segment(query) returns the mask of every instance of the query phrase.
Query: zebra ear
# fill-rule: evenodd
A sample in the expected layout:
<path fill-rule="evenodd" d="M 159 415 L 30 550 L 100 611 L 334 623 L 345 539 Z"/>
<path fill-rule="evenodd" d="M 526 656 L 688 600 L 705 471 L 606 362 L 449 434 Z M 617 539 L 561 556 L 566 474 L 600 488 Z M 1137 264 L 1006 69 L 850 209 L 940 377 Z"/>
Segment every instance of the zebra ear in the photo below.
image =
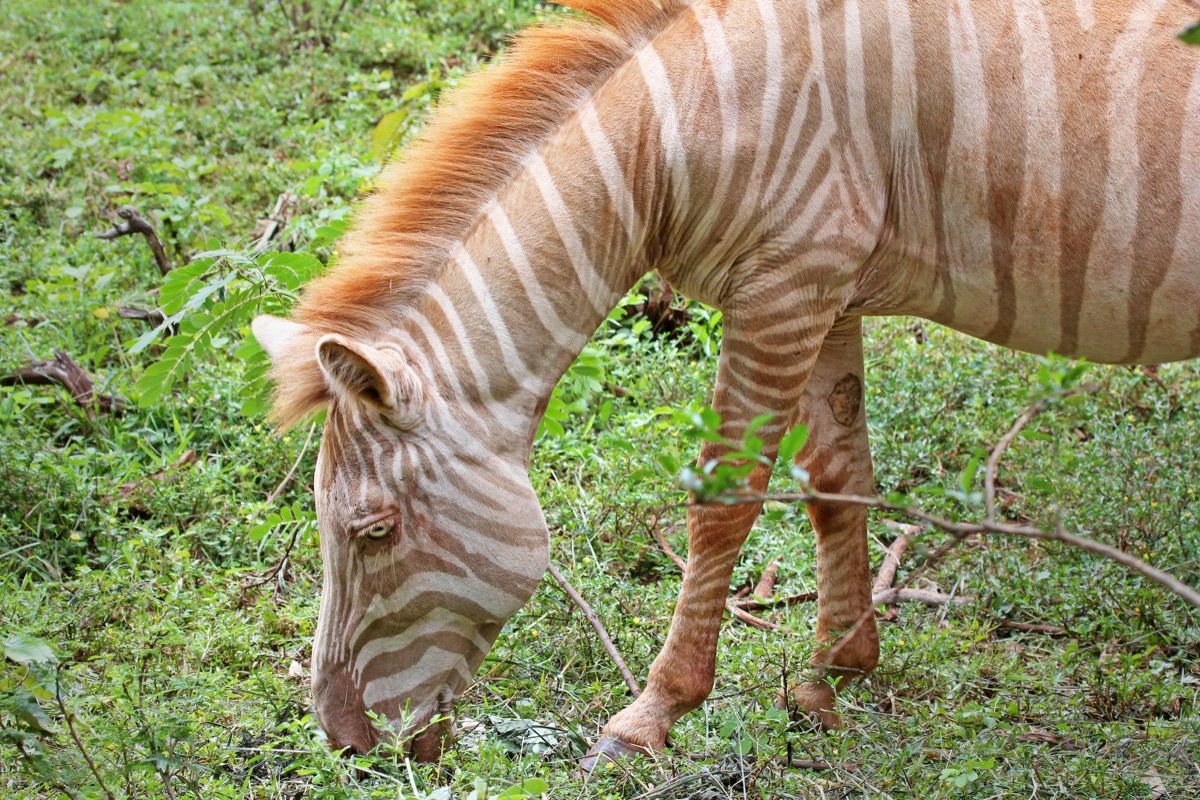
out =
<path fill-rule="evenodd" d="M 297 341 L 307 330 L 306 326 L 286 319 L 266 314 L 255 316 L 251 324 L 252 334 L 273 362 L 278 362 L 293 343 Z"/>
<path fill-rule="evenodd" d="M 395 351 L 378 349 L 365 343 L 337 334 L 327 334 L 317 342 L 317 360 L 330 388 L 354 400 L 366 403 L 380 411 L 387 420 L 397 427 L 405 430 L 410 429 L 419 422 L 424 394 L 423 385 L 413 369 Z"/>

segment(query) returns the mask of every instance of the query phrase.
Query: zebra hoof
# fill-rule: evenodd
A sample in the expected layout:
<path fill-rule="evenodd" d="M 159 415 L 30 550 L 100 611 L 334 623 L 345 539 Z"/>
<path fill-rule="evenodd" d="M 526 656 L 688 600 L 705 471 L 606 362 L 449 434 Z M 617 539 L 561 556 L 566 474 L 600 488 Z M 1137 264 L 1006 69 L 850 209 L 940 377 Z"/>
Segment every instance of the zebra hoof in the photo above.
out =
<path fill-rule="evenodd" d="M 626 742 L 616 737 L 601 735 L 580 762 L 579 771 L 585 777 L 591 775 L 596 768 L 606 762 L 615 762 L 638 755 L 650 753 L 650 749 Z"/>

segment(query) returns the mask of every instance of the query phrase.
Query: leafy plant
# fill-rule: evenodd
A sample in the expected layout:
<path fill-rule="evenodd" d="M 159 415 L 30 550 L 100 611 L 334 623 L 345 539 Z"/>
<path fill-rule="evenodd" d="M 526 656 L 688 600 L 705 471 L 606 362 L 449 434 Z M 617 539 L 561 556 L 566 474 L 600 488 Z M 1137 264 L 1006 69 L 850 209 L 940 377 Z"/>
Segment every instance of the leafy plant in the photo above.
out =
<path fill-rule="evenodd" d="M 163 322 L 140 336 L 129 349 L 131 353 L 140 353 L 165 334 L 162 353 L 136 383 L 139 403 L 153 405 L 186 376 L 194 362 L 226 347 L 231 332 L 245 329 L 253 317 L 260 313 L 286 314 L 302 286 L 324 268 L 322 262 L 313 254 L 274 252 L 251 254 L 233 251 L 219 251 L 202 254 L 186 266 L 167 274 L 160 293 Z M 242 406 L 246 414 L 257 414 L 264 409 L 269 390 L 267 379 L 270 362 L 253 337 L 245 337 L 237 355 L 247 364 Z"/>

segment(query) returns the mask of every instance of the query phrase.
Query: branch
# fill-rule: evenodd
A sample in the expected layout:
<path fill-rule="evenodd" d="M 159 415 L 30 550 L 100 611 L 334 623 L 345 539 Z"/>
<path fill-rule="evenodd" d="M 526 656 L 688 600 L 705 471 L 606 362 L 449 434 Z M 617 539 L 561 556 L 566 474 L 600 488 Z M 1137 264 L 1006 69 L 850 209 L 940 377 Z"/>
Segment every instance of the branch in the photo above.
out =
<path fill-rule="evenodd" d="M 827 493 L 809 489 L 805 492 L 768 495 L 738 495 L 727 504 L 759 504 L 768 501 L 836 504 L 857 506 L 881 510 L 918 520 L 955 536 L 954 544 L 969 536 L 979 534 L 1013 536 L 1023 538 L 1062 542 L 1115 562 L 1139 574 L 1175 594 L 1193 606 L 1200 608 L 1200 592 L 1174 577 L 1119 549 L 1060 529 L 1052 531 L 1022 525 L 994 522 L 956 522 L 939 517 L 915 507 L 908 507 L 890 502 L 879 496 L 873 496 Z"/>
<path fill-rule="evenodd" d="M 282 494 L 290 484 L 294 478 L 300 464 L 306 454 L 312 439 L 316 423 L 311 423 L 304 443 L 300 452 L 288 472 L 277 486 L 266 498 L 265 502 L 272 505 Z"/>
<path fill-rule="evenodd" d="M 1022 430 L 1038 415 L 1056 401 L 1074 395 L 1096 391 L 1099 387 L 1094 384 L 1084 384 L 1043 397 L 1031 404 L 994 446 L 986 462 L 984 481 L 985 497 L 985 513 L 987 522 L 993 522 L 995 518 L 996 481 L 1001 459 L 1009 447 Z"/>
<path fill-rule="evenodd" d="M 29 361 L 26 365 L 6 376 L 0 376 L 0 386 L 25 385 L 56 385 L 66 388 L 75 402 L 90 416 L 94 406 L 108 412 L 121 411 L 121 402 L 112 395 L 94 395 L 94 384 L 89 375 L 64 351 L 56 351 L 54 359 Z"/>
<path fill-rule="evenodd" d="M 72 713 L 67 709 L 61 697 L 60 682 L 58 673 L 61 669 L 56 669 L 54 692 L 56 703 L 63 716 L 71 737 L 95 778 L 99 786 L 108 800 L 115 800 L 114 795 L 105 783 L 96 765 L 84 746 L 82 741 L 78 734 L 74 725 Z"/>
<path fill-rule="evenodd" d="M 751 614 L 746 610 L 748 606 L 736 598 L 726 598 L 726 608 L 733 617 L 750 626 L 765 630 L 778 630 L 782 627 L 777 624 L 763 620 Z M 663 551 L 675 564 L 682 574 L 686 574 L 686 561 L 677 554 L 668 542 L 657 524 L 657 517 L 650 524 L 652 534 Z"/>
<path fill-rule="evenodd" d="M 143 217 L 136 209 L 130 206 L 124 206 L 117 211 L 118 217 L 126 221 L 122 223 L 115 224 L 111 230 L 97 234 L 99 239 L 110 240 L 124 236 L 139 234 L 145 237 L 152 251 L 156 263 L 160 270 L 161 274 L 166 275 L 172 268 L 159 237 L 150 222 Z"/>
<path fill-rule="evenodd" d="M 756 597 L 762 600 L 768 600 L 773 596 L 778 577 L 779 563 L 778 559 L 772 559 L 764 570 L 753 590 L 752 594 Z"/>
<path fill-rule="evenodd" d="M 872 588 L 873 592 L 877 594 L 889 589 L 892 585 L 901 559 L 909 543 L 910 532 L 906 531 L 897 537 L 888 548 L 878 572 Z M 910 528 L 916 526 L 904 526 Z"/>
<path fill-rule="evenodd" d="M 548 563 L 548 570 L 571 600 L 582 612 L 597 634 L 603 647 L 615 664 L 634 697 L 638 697 L 641 693 L 640 686 L 612 641 L 602 622 L 590 605 L 553 563 Z"/>

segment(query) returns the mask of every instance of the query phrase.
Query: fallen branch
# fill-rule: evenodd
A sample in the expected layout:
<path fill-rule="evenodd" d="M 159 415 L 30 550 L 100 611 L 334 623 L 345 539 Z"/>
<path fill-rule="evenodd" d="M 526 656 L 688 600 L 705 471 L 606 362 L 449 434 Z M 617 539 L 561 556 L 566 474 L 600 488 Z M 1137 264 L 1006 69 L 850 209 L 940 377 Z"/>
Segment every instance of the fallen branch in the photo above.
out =
<path fill-rule="evenodd" d="M 877 596 L 886 592 L 890 593 L 900 561 L 908 545 L 910 533 L 915 534 L 920 532 L 913 526 L 903 526 L 900 535 L 894 540 L 885 553 L 884 559 L 876 576 L 872 589 L 873 595 Z M 894 619 L 898 613 L 893 603 L 887 614 L 888 619 Z"/>
<path fill-rule="evenodd" d="M 157 310 L 151 310 L 126 306 L 122 306 L 118 308 L 118 316 L 125 319 L 142 320 L 152 327 L 157 327 L 163 324 L 165 317 L 161 311 Z"/>
<path fill-rule="evenodd" d="M 1099 387 L 1094 384 L 1085 384 L 1051 394 L 1041 398 L 1032 404 L 1020 415 L 992 449 L 986 462 L 984 478 L 985 516 L 987 522 L 993 522 L 995 518 L 996 483 L 1000 462 L 1009 447 L 1022 430 L 1039 414 L 1058 400 L 1074 395 L 1096 391 Z"/>
<path fill-rule="evenodd" d="M 873 594 L 872 601 L 874 606 L 887 605 L 893 605 L 906 602 L 915 602 L 933 606 L 952 604 L 965 604 L 973 601 L 973 597 L 962 595 L 949 595 L 939 592 L 928 590 L 905 588 L 889 588 Z"/>
<path fill-rule="evenodd" d="M 1064 636 L 1069 633 L 1066 629 L 1058 626 L 1042 623 L 1025 623 L 1009 620 L 1001 620 L 997 626 L 999 628 L 1031 633 L 1037 633 L 1052 636 Z"/>
<path fill-rule="evenodd" d="M 311 423 L 304 443 L 300 452 L 288 472 L 277 486 L 266 498 L 265 502 L 272 505 L 287 488 L 293 480 L 300 465 L 311 443 L 316 424 Z"/>
<path fill-rule="evenodd" d="M 738 601 L 737 605 L 741 608 L 749 611 L 758 610 L 765 610 L 816 601 L 818 596 L 816 591 L 807 591 L 782 597 L 777 597 L 765 600 L 749 597 Z"/>
<path fill-rule="evenodd" d="M 259 221 L 252 235 L 255 240 L 254 249 L 260 251 L 265 249 L 272 239 L 276 237 L 286 226 L 295 215 L 298 203 L 298 199 L 296 195 L 290 192 L 285 192 L 279 195 L 272 210 L 265 219 Z"/>
<path fill-rule="evenodd" d="M 160 270 L 161 274 L 166 275 L 172 268 L 161 242 L 153 226 L 134 207 L 126 206 L 117 210 L 117 216 L 126 222 L 114 224 L 113 229 L 97 234 L 99 239 L 110 240 L 125 236 L 137 234 L 145 238 L 152 251 L 155 262 Z"/>
<path fill-rule="evenodd" d="M 778 559 L 772 559 L 764 570 L 753 590 L 752 594 L 761 600 L 769 600 L 772 596 L 774 592 L 778 577 L 779 564 Z"/>
<path fill-rule="evenodd" d="M 590 605 L 553 563 L 548 563 L 548 570 L 571 600 L 582 612 L 595 631 L 605 650 L 615 664 L 634 697 L 638 697 L 641 693 L 640 686 L 612 641 L 602 622 Z"/>
<path fill-rule="evenodd" d="M 957 522 L 933 515 L 920 509 L 890 502 L 883 497 L 829 493 L 809 489 L 805 492 L 767 495 L 740 496 L 721 501 L 730 504 L 760 504 L 767 501 L 815 503 L 857 506 L 884 511 L 918 520 L 930 526 L 952 534 L 959 540 L 974 535 L 1000 535 L 1047 541 L 1058 541 L 1100 556 L 1126 567 L 1175 594 L 1193 606 L 1200 608 L 1200 592 L 1171 575 L 1146 563 L 1137 557 L 1105 544 L 1060 529 L 1046 530 L 1025 525 L 996 522 Z"/>
<path fill-rule="evenodd" d="M 25 385 L 56 385 L 67 389 L 75 403 L 79 406 L 90 416 L 95 408 L 108 412 L 118 412 L 123 409 L 121 402 L 112 395 L 95 395 L 93 379 L 64 351 L 56 351 L 53 359 L 31 361 L 9 375 L 0 377 L 0 386 Z"/>
<path fill-rule="evenodd" d="M 726 598 L 726 608 L 733 617 L 746 624 L 764 630 L 779 630 L 782 628 L 778 624 L 763 620 L 749 613 L 746 606 L 737 598 Z M 661 549 L 675 564 L 682 574 L 686 574 L 686 562 L 672 548 L 657 524 L 657 518 L 652 521 L 650 526 L 652 534 Z"/>
<path fill-rule="evenodd" d="M 914 526 L 904 526 L 909 529 L 896 538 L 888 548 L 873 585 L 873 593 L 879 593 L 890 588 L 894 582 L 897 569 L 910 540 L 910 536 L 920 531 Z"/>

